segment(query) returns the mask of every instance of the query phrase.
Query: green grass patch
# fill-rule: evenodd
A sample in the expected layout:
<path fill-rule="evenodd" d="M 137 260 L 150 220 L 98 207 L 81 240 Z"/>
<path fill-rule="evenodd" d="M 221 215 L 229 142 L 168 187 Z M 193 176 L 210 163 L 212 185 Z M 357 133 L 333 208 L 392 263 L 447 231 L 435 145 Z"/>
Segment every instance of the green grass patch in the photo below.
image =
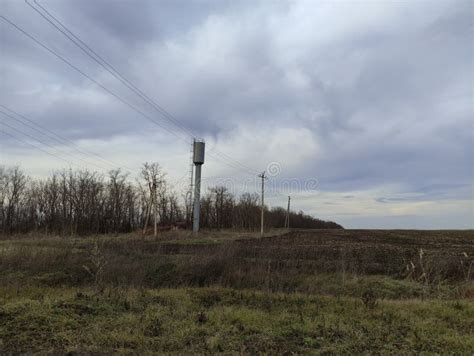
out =
<path fill-rule="evenodd" d="M 262 352 L 279 353 L 287 351 L 325 353 L 400 353 L 417 352 L 440 353 L 470 353 L 474 348 L 474 303 L 470 301 L 451 301 L 410 299 L 406 300 L 381 300 L 372 308 L 367 308 L 360 298 L 319 296 L 298 294 L 268 293 L 219 288 L 144 290 L 113 288 L 96 295 L 90 290 L 42 288 L 26 288 L 20 291 L 2 288 L 0 292 L 0 352 L 8 353 L 35 352 L 94 352 L 107 353 L 120 351 L 145 353 L 162 352 Z"/>

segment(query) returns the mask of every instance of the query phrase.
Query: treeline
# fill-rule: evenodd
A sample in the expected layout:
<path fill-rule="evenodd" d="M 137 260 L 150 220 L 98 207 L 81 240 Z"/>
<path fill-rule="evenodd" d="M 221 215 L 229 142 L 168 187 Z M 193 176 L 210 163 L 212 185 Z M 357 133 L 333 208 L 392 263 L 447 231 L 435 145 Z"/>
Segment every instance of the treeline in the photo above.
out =
<path fill-rule="evenodd" d="M 244 193 L 237 199 L 226 187 L 220 186 L 211 189 L 201 200 L 201 225 L 205 228 L 234 228 L 244 230 L 254 230 L 260 228 L 260 219 L 261 213 L 260 200 L 260 196 L 257 194 Z M 297 213 L 290 211 L 290 227 L 299 228 L 334 228 L 339 229 L 343 227 L 336 223 L 328 221 L 324 221 L 305 214 L 301 211 Z M 280 207 L 276 207 L 269 209 L 265 206 L 265 227 L 270 228 L 284 228 L 287 211 Z"/>
<path fill-rule="evenodd" d="M 156 206 L 156 212 L 160 226 L 169 226 L 178 222 L 187 222 L 188 227 L 191 220 L 191 210 L 185 195 L 181 196 L 170 188 L 159 164 L 144 164 L 139 179 L 132 182 L 127 175 L 118 170 L 112 170 L 105 176 L 95 172 L 66 170 L 55 173 L 45 179 L 34 179 L 27 176 L 19 167 L 7 168 L 0 166 L 0 231 L 4 233 L 23 233 L 34 231 L 57 234 L 77 235 L 130 232 L 142 229 L 147 221 L 154 215 L 151 206 Z M 260 228 L 260 210 L 258 194 L 243 194 L 238 199 L 224 187 L 215 187 L 202 197 L 201 224 L 202 228 L 229 228 L 253 230 Z M 338 224 L 319 220 L 300 212 L 296 214 L 292 212 L 290 219 L 291 228 L 342 228 Z M 266 209 L 266 227 L 284 227 L 286 211 L 281 208 Z"/>

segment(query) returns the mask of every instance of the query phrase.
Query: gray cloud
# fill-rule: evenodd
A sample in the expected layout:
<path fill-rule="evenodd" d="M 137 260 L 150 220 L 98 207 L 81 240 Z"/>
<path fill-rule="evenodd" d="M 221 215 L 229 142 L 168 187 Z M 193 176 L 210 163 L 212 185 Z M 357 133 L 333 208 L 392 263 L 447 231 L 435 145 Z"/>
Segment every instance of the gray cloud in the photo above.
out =
<path fill-rule="evenodd" d="M 45 1 L 39 1 L 129 78 L 197 134 L 206 138 L 210 147 L 214 146 L 253 167 L 261 169 L 270 161 L 279 161 L 282 167 L 280 178 L 297 177 L 302 180 L 317 177 L 321 192 L 341 192 L 351 202 L 364 197 L 384 205 L 425 201 L 472 199 L 473 165 L 473 10 L 471 1 L 435 2 L 376 2 L 254 1 Z M 189 149 L 185 145 L 123 105 L 2 22 L 0 29 L 0 101 L 77 142 L 112 142 L 120 137 L 133 143 L 136 137 L 145 136 L 155 143 L 157 161 L 161 152 L 177 157 Z M 59 34 L 23 2 L 3 0 L 0 4 L 1 12 L 65 56 L 86 72 L 157 120 L 161 117 Z M 209 175 L 238 176 L 244 175 L 220 163 L 209 161 Z M 8 160 L 18 148 L 13 141 L 2 136 L 2 159 Z M 390 226 L 395 218 L 367 217 L 354 223 L 358 226 L 373 221 Z M 150 147 L 134 143 L 135 163 L 142 161 Z M 170 163 L 169 170 L 177 173 L 187 163 Z M 413 225 L 414 214 L 403 214 L 399 219 Z M 343 204 L 332 215 L 348 216 Z M 121 155 L 125 147 L 118 147 L 112 155 Z M 431 217 L 423 216 L 423 226 L 428 225 Z M 469 216 L 463 204 L 461 216 Z M 373 189 L 386 191 L 371 195 Z M 301 206 L 311 210 L 306 200 Z"/>

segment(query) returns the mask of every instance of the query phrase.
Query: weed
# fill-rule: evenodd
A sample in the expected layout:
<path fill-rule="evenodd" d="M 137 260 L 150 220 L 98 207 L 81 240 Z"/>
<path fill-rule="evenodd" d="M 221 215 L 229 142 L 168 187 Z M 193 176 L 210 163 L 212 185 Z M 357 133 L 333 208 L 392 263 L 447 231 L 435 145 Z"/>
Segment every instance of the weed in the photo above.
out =
<path fill-rule="evenodd" d="M 96 239 L 90 252 L 90 256 L 89 260 L 90 264 L 89 266 L 83 264 L 83 267 L 90 275 L 93 279 L 94 285 L 96 292 L 103 292 L 103 280 L 104 270 L 107 264 L 107 261 L 102 251 L 102 249 L 98 239 Z"/>
<path fill-rule="evenodd" d="M 206 312 L 200 311 L 197 315 L 197 322 L 200 324 L 206 323 L 208 320 L 208 318 L 206 314 L 204 313 Z"/>
<path fill-rule="evenodd" d="M 377 297 L 375 293 L 372 289 L 369 289 L 363 292 L 361 299 L 366 308 L 370 309 L 374 309 L 376 307 L 377 303 Z"/>
<path fill-rule="evenodd" d="M 162 323 L 159 318 L 158 316 L 154 316 L 154 317 L 150 319 L 146 325 L 144 333 L 145 336 L 151 336 L 153 337 L 160 336 L 162 332 Z"/>
<path fill-rule="evenodd" d="M 463 252 L 461 255 L 460 260 L 461 268 L 465 281 L 467 282 L 471 280 L 471 276 L 472 268 L 474 264 L 474 260 L 472 258 L 470 259 L 467 253 Z"/>

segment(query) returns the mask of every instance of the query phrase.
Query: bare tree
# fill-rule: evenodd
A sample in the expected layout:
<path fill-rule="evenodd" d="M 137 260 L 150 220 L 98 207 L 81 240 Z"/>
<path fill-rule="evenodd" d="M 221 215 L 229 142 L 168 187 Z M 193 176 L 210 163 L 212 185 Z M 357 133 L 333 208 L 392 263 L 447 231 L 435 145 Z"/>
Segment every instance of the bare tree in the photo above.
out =
<path fill-rule="evenodd" d="M 8 177 L 6 192 L 7 192 L 6 197 L 7 206 L 6 211 L 6 216 L 5 223 L 7 232 L 11 232 L 16 227 L 18 227 L 20 213 L 19 206 L 21 202 L 22 195 L 26 186 L 27 178 L 20 169 L 19 167 L 14 167 L 8 172 L 9 179 Z"/>
<path fill-rule="evenodd" d="M 186 204 L 180 205 L 177 193 L 172 190 L 165 180 L 165 174 L 157 163 L 145 163 L 141 171 L 141 179 L 132 184 L 120 170 L 110 171 L 107 178 L 95 172 L 70 170 L 54 173 L 47 179 L 29 179 L 18 167 L 8 168 L 0 166 L 0 231 L 8 233 L 38 230 L 48 233 L 67 234 L 84 234 L 129 232 L 144 227 L 145 233 L 152 212 L 154 216 L 154 231 L 156 235 L 159 224 L 168 230 L 173 224 L 182 223 L 185 216 L 189 216 L 186 210 Z M 237 199 L 226 187 L 218 186 L 210 189 L 201 199 L 201 223 L 203 228 L 232 228 L 250 230 L 258 228 L 260 211 L 257 194 L 243 194 Z M 290 212 L 294 227 L 315 228 L 340 228 L 337 224 L 316 219 L 301 212 Z M 283 227 L 285 214 L 282 208 L 267 209 L 268 213 L 267 225 L 274 227 Z"/>
<path fill-rule="evenodd" d="M 141 174 L 147 185 L 149 190 L 149 201 L 147 205 L 147 211 L 145 220 L 144 233 L 146 233 L 147 228 L 152 208 L 153 209 L 154 219 L 154 235 L 157 236 L 158 213 L 157 198 L 157 192 L 163 190 L 164 180 L 164 174 L 161 169 L 158 163 L 150 163 L 145 162 L 142 168 Z"/>

